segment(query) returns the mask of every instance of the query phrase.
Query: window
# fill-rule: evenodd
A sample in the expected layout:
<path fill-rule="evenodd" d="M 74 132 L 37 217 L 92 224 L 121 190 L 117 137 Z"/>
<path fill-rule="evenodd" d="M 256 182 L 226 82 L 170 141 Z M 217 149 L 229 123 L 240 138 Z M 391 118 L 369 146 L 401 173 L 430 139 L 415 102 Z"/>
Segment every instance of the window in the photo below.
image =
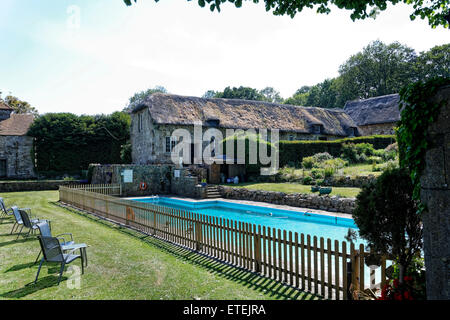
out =
<path fill-rule="evenodd" d="M 322 125 L 318 124 L 314 125 L 313 126 L 313 133 L 316 134 L 320 134 L 321 132 Z"/>
<path fill-rule="evenodd" d="M 167 138 L 166 136 L 165 147 L 165 152 L 168 153 L 172 152 L 173 148 L 174 149 L 178 142 L 176 137 L 172 137 L 168 136 Z"/>
<path fill-rule="evenodd" d="M 351 137 L 355 136 L 356 130 L 356 128 L 352 127 L 350 127 L 349 130 L 349 136 Z"/>
<path fill-rule="evenodd" d="M 213 135 L 210 140 L 210 143 L 212 146 L 211 156 L 214 157 L 215 157 L 216 144 L 215 138 Z"/>
<path fill-rule="evenodd" d="M 144 114 L 140 113 L 138 115 L 138 132 L 141 132 L 143 128 L 143 115 Z"/>

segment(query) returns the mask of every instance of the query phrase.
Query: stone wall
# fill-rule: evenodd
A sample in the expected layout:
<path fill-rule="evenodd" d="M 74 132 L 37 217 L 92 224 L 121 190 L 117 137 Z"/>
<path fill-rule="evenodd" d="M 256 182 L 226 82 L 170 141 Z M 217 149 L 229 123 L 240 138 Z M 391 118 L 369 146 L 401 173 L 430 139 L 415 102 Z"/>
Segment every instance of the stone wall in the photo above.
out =
<path fill-rule="evenodd" d="M 257 190 L 252 190 L 244 188 L 236 188 L 224 186 L 219 186 L 218 189 L 223 198 L 239 200 L 266 202 L 274 204 L 305 208 L 316 209 L 333 212 L 337 212 L 351 214 L 355 207 L 355 198 L 340 198 L 336 196 L 331 196 L 325 195 L 321 196 L 314 194 L 287 194 L 282 192 L 278 192 Z"/>
<path fill-rule="evenodd" d="M 199 198 L 206 198 L 206 190 L 199 185 L 200 181 L 199 182 L 199 177 L 191 174 L 192 171 L 186 168 L 181 169 L 174 169 L 172 180 L 171 189 L 171 193 L 175 195 L 179 195 L 184 197 Z"/>
<path fill-rule="evenodd" d="M 390 135 L 395 134 L 394 128 L 396 125 L 396 123 L 382 123 L 378 124 L 364 125 L 358 126 L 358 130 L 360 134 L 364 136 L 379 135 Z"/>
<path fill-rule="evenodd" d="M 68 185 L 79 184 L 81 181 L 72 181 L 50 180 L 40 180 L 36 181 L 4 181 L 0 182 L 0 193 L 7 192 L 12 192 L 33 191 L 58 190 L 60 185 Z"/>
<path fill-rule="evenodd" d="M 328 186 L 341 187 L 348 187 L 361 188 L 364 186 L 376 181 L 376 176 L 372 175 L 368 175 L 366 176 L 358 176 L 354 177 L 348 176 L 333 176 L 329 178 L 325 178 L 324 183 L 324 185 Z"/>
<path fill-rule="evenodd" d="M 421 178 L 421 201 L 427 205 L 428 211 L 423 214 L 424 249 L 427 285 L 427 299 L 450 300 L 450 85 L 440 90 L 434 100 L 439 101 L 446 100 L 445 106 L 441 109 L 440 114 L 436 121 L 428 128 L 430 147 L 426 154 L 426 167 Z"/>
<path fill-rule="evenodd" d="M 189 168 L 177 168 L 172 165 L 90 165 L 93 167 L 92 180 L 92 184 L 115 184 L 122 183 L 122 196 L 146 196 L 160 194 L 170 194 L 195 198 L 206 198 L 205 189 L 199 186 L 199 179 L 195 174 L 200 172 L 200 169 L 194 172 Z M 126 170 L 132 170 L 132 182 L 125 182 L 125 178 L 123 175 Z M 140 184 L 143 182 L 147 184 L 147 188 L 144 190 L 140 190 Z"/>
<path fill-rule="evenodd" d="M 11 179 L 28 179 L 36 177 L 34 170 L 34 166 L 32 156 L 31 154 L 33 145 L 33 138 L 26 136 L 0 136 L 0 160 L 6 160 L 6 178 Z"/>
<path fill-rule="evenodd" d="M 169 165 L 93 165 L 92 184 L 115 184 L 122 183 L 122 196 L 145 196 L 159 194 L 167 194 L 171 193 L 171 183 L 173 172 L 173 166 Z M 124 182 L 124 178 L 123 174 L 125 170 L 132 170 L 132 182 Z M 144 190 L 140 190 L 140 183 L 146 183 L 148 187 Z"/>

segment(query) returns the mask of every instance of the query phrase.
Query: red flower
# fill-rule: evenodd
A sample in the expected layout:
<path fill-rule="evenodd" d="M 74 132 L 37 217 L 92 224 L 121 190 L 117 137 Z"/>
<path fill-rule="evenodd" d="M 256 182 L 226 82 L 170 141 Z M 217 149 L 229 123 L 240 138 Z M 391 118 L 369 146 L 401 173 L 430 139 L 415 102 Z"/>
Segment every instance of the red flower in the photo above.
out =
<path fill-rule="evenodd" d="M 397 279 L 395 279 L 394 278 L 393 283 L 394 288 L 398 288 L 399 284 L 399 280 Z"/>
<path fill-rule="evenodd" d="M 402 300 L 403 297 L 401 293 L 395 293 L 394 295 L 394 299 L 397 300 Z"/>
<path fill-rule="evenodd" d="M 412 300 L 412 297 L 409 291 L 405 291 L 404 294 L 404 298 L 407 300 Z"/>

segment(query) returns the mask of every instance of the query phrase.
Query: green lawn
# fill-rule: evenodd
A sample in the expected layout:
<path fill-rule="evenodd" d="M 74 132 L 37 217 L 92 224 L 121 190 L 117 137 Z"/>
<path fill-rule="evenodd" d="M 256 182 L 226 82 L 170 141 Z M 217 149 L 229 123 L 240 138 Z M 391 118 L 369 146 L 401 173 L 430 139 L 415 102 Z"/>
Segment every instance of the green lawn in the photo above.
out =
<path fill-rule="evenodd" d="M 338 172 L 340 175 L 356 177 L 354 176 L 365 176 L 372 175 L 377 176 L 381 175 L 382 171 L 372 171 L 373 167 L 372 164 L 353 164 L 338 170 Z M 303 175 L 303 169 L 296 169 L 295 171 L 294 169 L 294 174 L 300 177 L 304 176 Z M 305 175 L 311 171 L 312 170 L 306 170 L 305 168 Z"/>
<path fill-rule="evenodd" d="M 17 235 L 9 235 L 12 225 L 12 219 L 0 219 L 0 299 L 117 299 L 192 300 L 215 299 L 219 300 L 248 299 L 262 300 L 267 299 L 318 299 L 316 297 L 291 288 L 269 279 L 218 262 L 206 257 L 128 229 L 123 228 L 79 211 L 66 209 L 58 205 L 58 191 L 35 192 L 5 193 L 0 194 L 8 205 L 31 208 L 34 216 L 51 220 L 53 234 L 71 232 L 77 242 L 83 242 L 91 245 L 87 250 L 89 264 L 81 278 L 80 289 L 70 287 L 74 282 L 68 280 L 70 273 L 64 273 L 63 280 L 57 287 L 59 264 L 43 264 L 37 285 L 33 284 L 38 267 L 34 262 L 39 251 L 39 241 L 34 237 L 15 239 Z M 80 266 L 80 259 L 70 265 Z"/>
<path fill-rule="evenodd" d="M 237 184 L 228 184 L 224 186 L 241 187 L 254 190 L 275 191 L 287 193 L 311 193 L 311 186 L 294 183 L 241 183 Z M 357 188 L 337 187 L 332 187 L 332 191 L 330 196 L 337 195 L 344 197 L 355 197 L 359 193 L 361 189 Z"/>

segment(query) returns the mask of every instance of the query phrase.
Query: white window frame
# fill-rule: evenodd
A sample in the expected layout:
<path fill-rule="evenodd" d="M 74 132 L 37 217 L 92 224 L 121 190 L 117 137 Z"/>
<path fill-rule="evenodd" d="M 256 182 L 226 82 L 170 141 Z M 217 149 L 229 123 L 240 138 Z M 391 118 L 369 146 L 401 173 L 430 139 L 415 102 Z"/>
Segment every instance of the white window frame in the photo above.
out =
<path fill-rule="evenodd" d="M 178 139 L 177 137 L 167 136 L 165 138 L 165 142 L 164 147 L 165 153 L 171 153 L 175 147 L 178 143 Z M 168 148 L 167 142 L 168 144 L 168 139 L 170 139 L 169 142 L 169 150 L 168 150 L 167 146 Z"/>

